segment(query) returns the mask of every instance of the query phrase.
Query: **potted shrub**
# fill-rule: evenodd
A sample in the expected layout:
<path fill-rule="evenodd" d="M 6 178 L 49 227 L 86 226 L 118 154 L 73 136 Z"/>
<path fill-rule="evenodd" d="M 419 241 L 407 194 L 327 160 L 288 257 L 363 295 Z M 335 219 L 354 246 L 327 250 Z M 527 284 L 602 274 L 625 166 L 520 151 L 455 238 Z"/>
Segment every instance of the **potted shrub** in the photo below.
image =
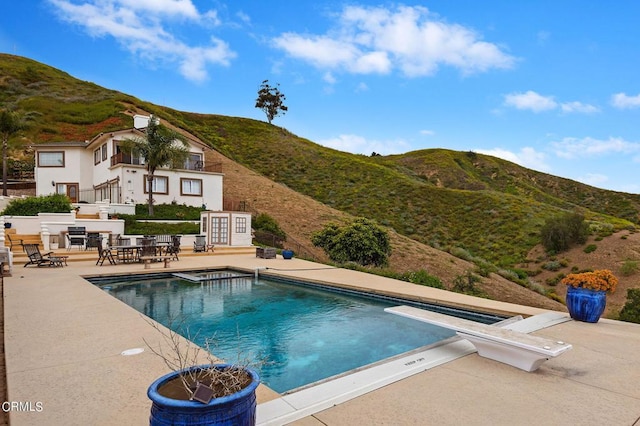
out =
<path fill-rule="evenodd" d="M 560 281 L 567 286 L 566 304 L 572 319 L 593 323 L 597 323 L 606 306 L 606 294 L 609 292 L 614 292 L 618 282 L 617 277 L 609 270 L 604 269 L 593 271 L 569 274 Z"/>
<path fill-rule="evenodd" d="M 162 333 L 169 354 L 147 344 L 151 351 L 160 356 L 173 371 L 155 380 L 149 387 L 147 393 L 152 402 L 150 413 L 150 425 L 233 425 L 250 426 L 256 423 L 256 389 L 260 383 L 259 374 L 244 361 L 233 364 L 220 363 L 209 351 L 209 341 L 205 345 L 207 363 L 197 364 L 198 360 L 202 359 L 204 350 L 190 341 L 185 344 L 180 335 L 172 331 L 164 332 L 155 324 L 151 325 Z"/>
<path fill-rule="evenodd" d="M 53 250 L 58 250 L 59 248 L 59 242 L 58 235 L 51 235 L 50 238 L 50 249 Z"/>

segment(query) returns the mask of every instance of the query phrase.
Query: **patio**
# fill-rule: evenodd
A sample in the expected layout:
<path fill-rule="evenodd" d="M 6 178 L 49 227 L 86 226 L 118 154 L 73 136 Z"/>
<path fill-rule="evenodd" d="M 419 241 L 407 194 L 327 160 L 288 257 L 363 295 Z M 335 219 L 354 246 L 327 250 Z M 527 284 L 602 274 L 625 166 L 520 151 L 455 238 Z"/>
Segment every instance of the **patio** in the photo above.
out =
<path fill-rule="evenodd" d="M 294 404 L 293 399 L 282 398 L 262 385 L 258 393 L 258 424 L 347 425 L 359 423 L 383 425 L 414 424 L 529 424 L 634 425 L 640 417 L 640 370 L 637 366 L 637 355 L 640 350 L 640 325 L 602 319 L 597 325 L 570 321 L 537 331 L 532 334 L 564 341 L 573 345 L 572 350 L 543 364 L 537 371 L 530 373 L 472 354 L 464 356 L 374 389 L 363 389 L 359 394 L 345 386 L 341 400 L 326 407 L 320 403 L 280 419 L 269 406 Z M 150 402 L 146 396 L 146 389 L 153 380 L 166 372 L 165 364 L 149 351 L 133 356 L 120 355 L 127 349 L 145 347 L 143 339 L 157 342 L 157 334 L 139 313 L 84 280 L 83 275 L 144 272 L 142 264 L 132 264 L 98 267 L 94 260 L 72 261 L 65 268 L 23 268 L 20 264 L 14 265 L 13 276 L 4 278 L 5 342 L 8 400 L 41 404 L 42 410 L 10 412 L 11 425 L 79 425 L 148 424 Z M 207 267 L 267 268 L 270 273 L 395 295 L 407 294 L 425 300 L 489 311 L 529 316 L 544 312 L 539 309 L 475 298 L 347 270 L 332 268 L 297 259 L 288 260 L 255 258 L 255 254 L 216 254 L 183 256 L 171 265 L 171 270 L 186 270 Z M 320 396 L 311 389 L 308 394 L 321 400 Z"/>

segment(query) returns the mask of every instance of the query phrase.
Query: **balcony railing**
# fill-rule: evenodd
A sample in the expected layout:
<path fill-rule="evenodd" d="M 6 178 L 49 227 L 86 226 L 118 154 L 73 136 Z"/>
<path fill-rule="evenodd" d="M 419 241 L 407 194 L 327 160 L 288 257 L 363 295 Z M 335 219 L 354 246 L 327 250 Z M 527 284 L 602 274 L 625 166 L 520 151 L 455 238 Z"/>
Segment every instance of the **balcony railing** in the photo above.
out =
<path fill-rule="evenodd" d="M 187 161 L 186 161 L 183 167 L 178 167 L 177 169 L 185 170 L 200 171 L 218 173 L 222 173 L 222 163 L 220 162 Z M 111 166 L 115 166 L 119 164 L 141 165 L 145 163 L 139 158 L 130 156 L 132 155 L 121 153 L 111 156 Z"/>
<path fill-rule="evenodd" d="M 129 154 L 126 154 L 121 152 L 111 156 L 111 166 L 114 166 L 118 164 L 124 164 L 141 165 L 142 163 L 139 157 L 133 157 Z"/>
<path fill-rule="evenodd" d="M 121 195 L 122 191 L 120 187 L 115 187 L 111 186 L 106 188 L 96 189 L 83 189 L 79 190 L 78 198 L 78 202 L 85 203 L 94 203 L 97 201 L 110 200 L 111 203 L 122 203 Z"/>

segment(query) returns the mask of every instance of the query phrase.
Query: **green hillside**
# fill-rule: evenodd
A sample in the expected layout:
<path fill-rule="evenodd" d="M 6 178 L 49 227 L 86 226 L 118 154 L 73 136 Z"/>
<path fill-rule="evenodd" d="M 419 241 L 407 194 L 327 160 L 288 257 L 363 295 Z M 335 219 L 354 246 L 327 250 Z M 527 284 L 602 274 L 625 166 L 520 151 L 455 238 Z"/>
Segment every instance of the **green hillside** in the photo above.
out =
<path fill-rule="evenodd" d="M 578 210 L 588 218 L 613 229 L 632 227 L 639 221 L 640 195 L 601 190 L 572 181 L 533 171 L 503 160 L 479 154 L 438 149 L 416 151 L 400 155 L 370 157 L 345 153 L 326 148 L 292 134 L 286 130 L 260 121 L 243 118 L 182 112 L 144 102 L 133 97 L 78 80 L 61 71 L 25 58 L 0 54 L 0 106 L 17 108 L 36 117 L 22 139 L 13 141 L 14 155 L 22 155 L 22 146 L 47 141 L 86 140 L 101 132 L 129 127 L 132 119 L 123 112 L 139 109 L 158 115 L 161 119 L 194 135 L 227 157 L 273 180 L 332 207 L 354 215 L 372 218 L 406 236 L 441 249 L 463 248 L 471 253 L 500 265 L 512 265 L 523 259 L 528 251 L 539 241 L 539 229 L 546 219 L 560 212 Z"/>

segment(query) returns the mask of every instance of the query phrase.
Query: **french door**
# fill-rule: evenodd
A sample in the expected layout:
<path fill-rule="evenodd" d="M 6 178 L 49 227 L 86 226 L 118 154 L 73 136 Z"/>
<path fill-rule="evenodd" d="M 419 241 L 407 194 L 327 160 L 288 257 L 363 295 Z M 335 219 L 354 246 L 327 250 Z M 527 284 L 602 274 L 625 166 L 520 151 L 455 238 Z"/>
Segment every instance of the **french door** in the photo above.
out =
<path fill-rule="evenodd" d="M 226 245 L 228 244 L 229 226 L 229 217 L 211 217 L 210 238 L 210 244 Z"/>

